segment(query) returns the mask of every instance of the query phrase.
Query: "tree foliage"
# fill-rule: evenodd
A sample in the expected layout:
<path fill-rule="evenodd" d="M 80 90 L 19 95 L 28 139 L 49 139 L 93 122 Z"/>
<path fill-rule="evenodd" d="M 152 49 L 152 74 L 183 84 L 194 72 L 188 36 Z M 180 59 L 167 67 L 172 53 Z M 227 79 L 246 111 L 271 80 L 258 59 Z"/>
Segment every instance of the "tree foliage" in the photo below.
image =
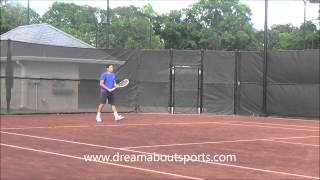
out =
<path fill-rule="evenodd" d="M 63 31 L 72 35 L 92 45 L 96 44 L 95 43 L 95 34 L 97 18 L 96 19 L 96 14 L 99 9 L 88 6 L 80 6 L 73 3 L 62 3 L 54 2 L 48 11 L 42 16 L 41 21 L 52 25 Z"/>
<path fill-rule="evenodd" d="M 4 3 L 2 4 L 1 2 L 0 7 L 0 30 L 1 34 L 6 32 L 14 28 L 22 25 L 26 25 L 28 23 L 27 20 L 27 8 L 19 4 Z M 40 22 L 40 16 L 35 11 L 31 9 L 30 12 L 30 22 L 31 24 Z"/>
<path fill-rule="evenodd" d="M 160 20 L 157 25 L 157 31 L 164 40 L 166 48 L 189 49 L 200 49 L 198 48 L 227 50 L 242 49 L 255 49 L 259 46 L 256 38 L 255 37 L 255 30 L 250 22 L 251 18 L 251 11 L 247 6 L 239 2 L 239 0 L 201 0 L 201 1 L 182 11 L 173 11 L 159 18 Z"/>
<path fill-rule="evenodd" d="M 159 15 L 154 10 L 150 4 L 148 4 L 142 7 L 128 6 L 113 8 L 110 12 L 110 48 L 150 48 L 203 49 L 230 50 L 263 50 L 263 31 L 259 31 L 254 28 L 251 19 L 252 14 L 250 8 L 238 0 L 200 0 L 199 2 L 181 10 L 174 10 L 166 14 Z M 46 22 L 94 46 L 97 39 L 97 46 L 104 49 L 106 40 L 106 17 L 107 11 L 103 9 L 92 7 L 86 5 L 82 6 L 71 3 L 54 2 L 41 18 L 33 9 L 30 14 L 31 23 L 41 23 Z M 320 48 L 319 38 L 320 32 L 316 25 L 311 21 L 307 21 L 305 25 L 298 27 L 288 24 L 272 26 L 269 30 L 269 49 L 289 49 Z M 26 24 L 27 9 L 21 5 L 16 3 L 0 3 L 1 17 L 1 34 L 18 26 Z"/>

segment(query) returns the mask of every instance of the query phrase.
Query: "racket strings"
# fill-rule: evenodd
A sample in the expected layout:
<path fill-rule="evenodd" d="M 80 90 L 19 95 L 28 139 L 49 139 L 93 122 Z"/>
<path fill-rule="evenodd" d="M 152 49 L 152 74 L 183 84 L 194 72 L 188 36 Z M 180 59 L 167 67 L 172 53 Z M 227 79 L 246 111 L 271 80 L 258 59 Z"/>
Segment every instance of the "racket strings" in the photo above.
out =
<path fill-rule="evenodd" d="M 129 84 L 129 80 L 127 79 L 125 79 L 120 82 L 119 83 L 118 85 L 117 83 L 118 87 L 124 87 L 128 85 Z"/>

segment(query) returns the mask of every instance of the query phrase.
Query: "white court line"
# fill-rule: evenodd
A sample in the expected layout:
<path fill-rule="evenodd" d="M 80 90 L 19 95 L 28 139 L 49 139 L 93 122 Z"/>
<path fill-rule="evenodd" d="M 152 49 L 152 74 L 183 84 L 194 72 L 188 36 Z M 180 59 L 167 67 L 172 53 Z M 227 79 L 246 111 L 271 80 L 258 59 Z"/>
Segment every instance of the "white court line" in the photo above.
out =
<path fill-rule="evenodd" d="M 320 120 L 320 119 L 301 119 L 289 117 L 282 117 L 270 116 L 266 117 L 254 116 L 249 116 L 235 115 L 231 115 L 213 114 L 208 113 L 202 114 L 179 114 L 161 113 L 139 113 L 135 114 L 131 114 L 133 116 L 139 116 L 139 114 L 152 115 L 157 115 L 176 116 L 192 116 L 211 117 L 224 117 L 229 118 L 227 117 L 239 118 L 243 117 L 243 118 L 262 119 L 266 119 L 267 121 L 268 117 L 271 122 L 273 118 L 274 119 L 292 121 L 298 121 L 315 122 L 319 122 Z M 68 114 L 68 116 L 79 116 L 76 114 Z M 23 115 L 26 116 L 35 116 L 33 115 Z M 52 116 L 57 116 L 54 114 L 52 114 Z M 91 113 L 85 113 L 86 115 Z M 125 114 L 129 114 L 131 113 L 123 113 Z M 6 116 L 10 116 L 12 115 L 8 115 Z M 17 115 L 13 115 L 11 116 L 15 116 Z M 18 114 L 17 116 L 19 116 Z"/>
<path fill-rule="evenodd" d="M 236 124 L 236 123 L 225 124 L 227 125 L 231 125 L 246 126 L 259 127 L 278 129 L 296 130 L 305 131 L 309 131 L 318 132 L 319 130 L 304 129 L 298 128 L 282 127 L 270 126 L 254 125 L 248 124 L 244 124 L 241 122 L 239 123 Z"/>
<path fill-rule="evenodd" d="M 320 128 L 309 126 L 289 125 L 281 124 L 265 123 L 240 121 L 232 121 L 226 122 L 220 121 L 216 121 L 214 122 L 210 121 L 208 122 L 200 122 L 180 123 L 149 123 L 129 124 L 120 124 L 100 125 L 94 125 L 92 126 L 88 125 L 84 125 L 64 126 L 48 126 L 28 127 L 18 127 L 4 128 L 0 128 L 3 130 L 8 130 L 31 129 L 41 129 L 60 128 L 77 128 L 96 127 L 109 127 L 128 126 L 141 126 L 160 125 L 191 125 L 196 124 L 194 125 L 201 124 L 212 124 L 217 123 L 222 124 L 220 123 L 227 124 L 235 123 L 246 124 L 251 124 L 270 125 L 279 125 L 285 127 L 293 127 L 312 128 L 307 130 L 315 129 L 315 130 Z"/>
<path fill-rule="evenodd" d="M 319 122 L 319 120 L 308 119 L 310 120 L 305 119 L 291 118 L 284 118 L 278 117 L 268 116 L 272 119 L 286 120 L 291 121 L 289 120 L 298 121 L 315 122 Z"/>
<path fill-rule="evenodd" d="M 320 130 L 320 127 L 308 126 L 292 125 L 287 124 L 283 124 L 267 123 L 254 122 L 246 121 L 238 121 L 239 123 L 248 124 L 257 124 L 266 125 L 270 125 L 274 126 L 273 125 L 277 126 L 290 127 L 295 127 L 308 128 L 313 129 Z"/>
<path fill-rule="evenodd" d="M 215 144 L 229 143 L 244 142 L 264 141 L 267 140 L 274 140 L 281 139 L 279 140 L 291 139 L 295 139 L 304 138 L 302 139 L 309 138 L 320 137 L 320 136 L 304 136 L 302 137 L 297 137 L 279 138 L 274 138 L 264 139 L 266 138 L 258 139 L 253 139 L 239 140 L 221 141 L 212 141 L 202 142 L 188 143 L 184 143 L 166 144 L 162 144 L 146 146 L 137 146 L 127 147 L 123 147 L 121 148 L 128 149 L 147 148 L 162 147 L 180 146 L 198 145 Z"/>
<path fill-rule="evenodd" d="M 287 117 L 289 118 L 283 117 L 270 116 L 266 117 L 254 116 L 250 116 L 234 115 L 235 114 L 231 115 L 213 114 L 208 113 L 202 114 L 178 114 L 160 113 L 138 113 L 140 114 L 153 115 L 151 114 L 158 115 L 163 115 L 180 116 L 184 116 L 182 115 L 191 116 L 203 116 L 216 117 L 214 116 L 221 117 L 235 117 L 233 118 L 242 117 L 247 117 L 257 119 L 267 119 L 269 118 L 273 119 L 286 120 L 291 121 L 289 120 L 300 121 L 315 122 L 319 122 L 319 120 L 309 119 L 302 119 Z"/>
<path fill-rule="evenodd" d="M 257 127 L 263 127 L 267 128 L 282 129 L 298 130 L 305 131 L 319 131 L 317 130 L 305 129 L 297 128 L 283 127 L 267 126 L 246 124 L 242 124 L 242 122 L 240 121 L 234 121 L 230 122 L 202 122 L 184 123 L 163 123 L 147 124 L 150 125 L 188 125 L 205 124 L 217 124 L 226 125 L 243 126 L 247 126 L 252 127 L 250 126 Z M 118 125 L 121 126 L 127 126 L 125 125 Z M 138 124 L 141 125 L 143 124 Z M 132 123 L 131 125 L 133 125 Z M 135 125 L 137 125 L 136 123 Z M 144 125 L 146 125 L 145 123 Z M 101 126 L 103 126 L 102 124 Z"/>
<path fill-rule="evenodd" d="M 44 128 L 42 129 L 59 128 L 75 128 L 94 127 L 115 127 L 134 126 L 147 126 L 166 125 L 188 125 L 207 124 L 217 124 L 228 125 L 245 126 L 262 127 L 266 128 L 283 129 L 295 130 L 308 131 L 319 131 L 317 130 L 305 129 L 297 128 L 283 127 L 269 126 L 265 126 L 252 124 L 248 124 L 248 122 L 242 123 L 244 122 L 238 121 L 232 121 L 228 122 L 200 122 L 180 123 L 150 123 L 130 124 L 122 124 L 108 125 L 104 125 L 84 126 L 62 126 L 42 127 L 29 127 L 5 128 L 1 128 L 1 130 L 14 130 L 33 129 L 39 129 Z"/>
<path fill-rule="evenodd" d="M 298 143 L 285 141 L 281 141 L 272 139 L 267 139 L 269 140 L 261 140 L 264 141 L 277 142 L 289 144 L 299 145 L 308 146 L 316 147 L 320 147 L 320 145 L 310 144 L 302 143 Z"/>
<path fill-rule="evenodd" d="M 90 161 L 92 162 L 106 164 L 119 167 L 131 169 L 154 173 L 165 175 L 172 176 L 180 178 L 190 179 L 197 180 L 202 180 L 204 179 L 194 177 L 181 175 L 167 172 L 154 170 L 143 168 L 136 167 L 132 166 L 118 164 L 114 163 L 99 161 Z M 24 147 L 12 145 L 1 143 L 2 147 L 3 146 L 20 149 L 37 152 L 42 153 L 59 156 L 76 159 L 82 160 L 86 160 L 84 158 L 76 156 L 64 154 L 47 151 L 36 149 Z"/>
<path fill-rule="evenodd" d="M 52 141 L 65 142 L 73 144 L 77 144 L 89 146 L 94 147 L 101 147 L 101 148 L 117 150 L 129 152 L 138 153 L 142 154 L 155 155 L 152 153 L 145 152 L 143 151 L 139 151 L 127 149 L 113 147 L 100 145 L 86 143 L 74 141 L 65 140 L 61 139 L 47 138 L 48 137 L 35 136 L 31 135 L 14 133 L 6 132 L 1 131 L 1 133 L 11 134 L 14 135 L 28 137 L 40 139 L 50 140 Z M 296 177 L 300 177 L 312 179 L 319 179 L 319 177 L 308 176 L 297 174 L 290 173 L 278 171 L 268 170 L 243 166 L 227 164 L 212 162 L 200 161 L 196 161 L 196 162 L 208 164 L 212 164 L 221 166 L 237 168 L 242 169 L 251 170 L 260 172 L 275 173 L 273 174 L 287 175 Z M 302 137 L 290 137 L 293 138 L 304 138 Z M 160 155 L 164 155 L 162 154 L 157 154 Z"/>
<path fill-rule="evenodd" d="M 92 127 L 92 126 L 76 125 L 74 126 L 37 126 L 31 127 L 33 126 L 27 127 L 17 127 L 5 128 L 1 128 L 1 130 L 20 130 L 35 129 L 48 129 L 63 128 L 79 128 Z"/>
<path fill-rule="evenodd" d="M 83 126 L 85 125 L 67 126 L 47 126 L 29 127 L 19 127 L 5 128 L 1 128 L 1 130 L 15 130 L 34 129 L 39 129 L 64 128 L 76 128 L 95 127 L 117 127 L 136 126 L 149 126 L 168 125 L 188 125 L 207 124 L 225 124 L 236 123 L 240 121 L 231 121 L 228 123 L 218 122 L 214 122 L 208 121 L 210 122 L 199 122 L 181 123 L 159 123 L 141 123 L 123 124 L 115 124 L 101 125 L 97 125 L 89 126 L 91 125 Z"/>

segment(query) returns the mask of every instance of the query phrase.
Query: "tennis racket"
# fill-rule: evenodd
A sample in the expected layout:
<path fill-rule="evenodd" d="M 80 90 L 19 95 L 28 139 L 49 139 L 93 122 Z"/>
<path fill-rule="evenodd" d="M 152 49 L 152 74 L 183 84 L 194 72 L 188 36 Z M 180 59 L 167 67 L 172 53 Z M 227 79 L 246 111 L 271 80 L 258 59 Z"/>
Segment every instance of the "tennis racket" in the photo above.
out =
<path fill-rule="evenodd" d="M 125 79 L 123 80 L 117 84 L 116 84 L 115 88 L 118 88 L 116 89 L 126 87 L 129 83 L 129 79 Z"/>

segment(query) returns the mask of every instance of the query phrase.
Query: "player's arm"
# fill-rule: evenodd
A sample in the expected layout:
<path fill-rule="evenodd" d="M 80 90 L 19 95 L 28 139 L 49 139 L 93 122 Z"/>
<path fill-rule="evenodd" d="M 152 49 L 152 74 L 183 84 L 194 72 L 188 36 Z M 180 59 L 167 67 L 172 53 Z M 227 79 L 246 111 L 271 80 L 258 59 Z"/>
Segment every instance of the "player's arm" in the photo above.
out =
<path fill-rule="evenodd" d="M 105 80 L 100 80 L 100 84 L 99 82 L 100 87 L 101 87 L 105 89 L 110 92 L 111 92 L 115 89 L 114 88 L 110 89 L 105 86 L 104 81 Z"/>
<path fill-rule="evenodd" d="M 115 89 L 116 85 L 116 80 L 114 80 L 113 86 Z"/>

